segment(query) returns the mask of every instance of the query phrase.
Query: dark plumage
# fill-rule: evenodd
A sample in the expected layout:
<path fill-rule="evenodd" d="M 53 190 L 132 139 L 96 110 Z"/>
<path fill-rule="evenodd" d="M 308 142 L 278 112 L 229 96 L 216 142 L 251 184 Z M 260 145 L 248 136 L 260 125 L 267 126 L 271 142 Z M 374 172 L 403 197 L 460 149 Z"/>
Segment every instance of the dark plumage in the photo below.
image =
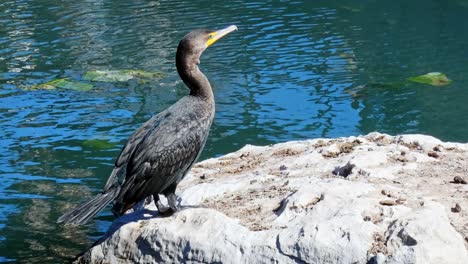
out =
<path fill-rule="evenodd" d="M 156 204 L 161 212 L 158 202 L 158 194 L 164 194 L 168 199 L 169 206 L 172 211 L 177 211 L 175 191 L 178 183 L 182 180 L 199 156 L 205 144 L 215 112 L 215 103 L 210 83 L 198 67 L 200 56 L 206 48 L 225 35 L 237 29 L 234 25 L 225 29 L 217 31 L 197 30 L 188 33 L 180 42 L 177 50 L 176 61 L 177 70 L 181 78 L 190 89 L 190 95 L 184 97 L 164 111 L 153 117 L 136 130 L 130 137 L 116 160 L 114 168 L 102 192 L 59 218 L 57 222 L 61 222 L 79 225 L 87 222 L 106 207 L 109 203 L 113 202 L 112 210 L 117 217 L 148 196 L 153 195 Z"/>

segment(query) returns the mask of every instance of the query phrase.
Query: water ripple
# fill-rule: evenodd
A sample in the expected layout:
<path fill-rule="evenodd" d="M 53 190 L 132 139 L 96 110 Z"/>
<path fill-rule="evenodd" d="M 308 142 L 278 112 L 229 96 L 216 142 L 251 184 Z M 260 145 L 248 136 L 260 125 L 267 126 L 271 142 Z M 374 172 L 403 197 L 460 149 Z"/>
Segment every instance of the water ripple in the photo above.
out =
<path fill-rule="evenodd" d="M 61 262 L 88 246 L 91 238 L 99 236 L 112 218 L 106 213 L 99 217 L 95 225 L 71 230 L 54 224 L 56 218 L 78 200 L 90 196 L 101 188 L 124 141 L 139 124 L 185 95 L 187 90 L 176 74 L 174 55 L 179 40 L 186 32 L 199 27 L 218 28 L 235 23 L 240 29 L 216 44 L 203 55 L 201 67 L 212 83 L 216 98 L 217 115 L 202 158 L 210 157 L 233 151 L 248 143 L 262 145 L 283 141 L 317 137 L 331 137 L 357 134 L 377 130 L 394 134 L 408 132 L 429 133 L 447 140 L 466 141 L 468 133 L 467 123 L 466 84 L 468 34 L 464 27 L 467 21 L 464 8 L 454 3 L 442 4 L 438 1 L 424 1 L 429 10 L 421 12 L 422 0 L 385 2 L 365 1 L 330 2 L 310 1 L 227 1 L 214 4 L 209 1 L 145 1 L 39 1 L 0 1 L 0 129 L 3 133 L 0 143 L 0 197 L 0 261 L 14 259 L 26 262 Z M 68 78 L 81 82 L 84 72 L 94 69 L 130 69 L 155 70 L 167 73 L 166 78 L 149 83 L 95 84 L 95 89 L 87 92 L 61 90 L 51 91 L 31 91 L 24 88 L 58 78 Z M 406 77 L 441 70 L 455 81 L 450 87 L 442 89 L 405 83 Z M 93 148 L 83 143 L 90 139 L 104 140 L 116 146 L 103 149 Z"/>

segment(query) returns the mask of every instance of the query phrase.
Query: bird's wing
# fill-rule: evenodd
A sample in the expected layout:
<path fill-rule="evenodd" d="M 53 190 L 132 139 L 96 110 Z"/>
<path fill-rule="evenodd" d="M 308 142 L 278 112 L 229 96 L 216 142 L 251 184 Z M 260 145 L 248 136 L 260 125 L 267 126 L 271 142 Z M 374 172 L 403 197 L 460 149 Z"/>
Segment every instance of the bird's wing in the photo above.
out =
<path fill-rule="evenodd" d="M 211 118 L 201 116 L 197 117 L 188 115 L 178 115 L 173 119 L 169 116 L 143 138 L 134 151 L 127 166 L 127 176 L 116 202 L 122 202 L 128 204 L 138 201 L 154 193 L 160 193 L 165 190 L 168 186 L 181 180 L 187 171 L 194 163 L 205 143 L 211 122 Z"/>
<path fill-rule="evenodd" d="M 147 121 L 132 134 L 127 141 L 121 151 L 115 162 L 115 165 L 113 170 L 107 181 L 107 182 L 104 188 L 104 192 L 108 191 L 109 189 L 117 187 L 120 188 L 120 184 L 121 186 L 125 180 L 128 161 L 136 148 L 150 131 L 159 126 L 159 124 L 164 117 L 160 114 L 154 116 Z"/>
<path fill-rule="evenodd" d="M 116 162 L 116 166 L 105 188 L 110 188 L 116 184 L 121 189 L 115 203 L 129 203 L 136 202 L 152 194 L 161 192 L 170 185 L 181 180 L 184 175 L 193 164 L 204 146 L 212 120 L 212 114 L 208 114 L 183 107 L 174 106 L 162 112 L 147 122 L 131 136 Z"/>

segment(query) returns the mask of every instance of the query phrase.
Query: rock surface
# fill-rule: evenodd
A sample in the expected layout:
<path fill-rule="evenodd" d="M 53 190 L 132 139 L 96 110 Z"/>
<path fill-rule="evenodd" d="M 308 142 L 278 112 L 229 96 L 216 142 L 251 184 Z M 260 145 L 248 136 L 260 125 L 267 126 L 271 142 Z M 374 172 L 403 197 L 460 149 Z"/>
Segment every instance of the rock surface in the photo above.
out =
<path fill-rule="evenodd" d="M 456 176 L 468 181 L 468 144 L 444 143 L 430 136 L 418 135 L 389 136 L 384 134 L 372 133 L 366 136 L 332 139 L 320 139 L 284 143 L 265 147 L 247 146 L 238 151 L 219 158 L 206 160 L 197 164 L 178 188 L 181 211 L 169 217 L 159 216 L 152 202 L 118 219 L 103 238 L 76 260 L 83 263 L 321 263 L 468 263 L 468 185 L 453 180 Z"/>

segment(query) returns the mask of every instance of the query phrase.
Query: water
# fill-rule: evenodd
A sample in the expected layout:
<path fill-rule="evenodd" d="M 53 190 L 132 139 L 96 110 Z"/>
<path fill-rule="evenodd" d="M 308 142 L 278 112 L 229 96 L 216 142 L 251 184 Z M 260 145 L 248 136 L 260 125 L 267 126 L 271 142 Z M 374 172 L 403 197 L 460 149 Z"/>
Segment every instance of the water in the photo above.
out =
<path fill-rule="evenodd" d="M 202 27 L 219 28 L 232 24 L 238 25 L 239 31 L 231 34 L 209 48 L 202 58 L 202 69 L 213 83 L 217 104 L 216 118 L 202 159 L 234 151 L 246 144 L 264 145 L 279 142 L 319 137 L 333 137 L 363 134 L 376 130 L 393 134 L 404 133 L 425 133 L 450 141 L 468 142 L 468 48 L 468 15 L 468 1 L 460 0 L 444 1 L 294 1 L 219 1 L 215 4 L 211 1 L 51 1 L 4 0 L 0 4 L 0 176 L 0 261 L 35 262 L 64 262 L 88 246 L 105 231 L 113 219 L 107 211 L 86 227 L 66 228 L 55 224 L 57 217 L 79 201 L 97 192 L 103 186 L 121 145 L 131 132 L 154 113 L 166 108 L 188 92 L 175 73 L 174 59 L 175 49 L 180 38 L 191 29 Z M 63 77 L 79 81 L 85 72 L 94 69 L 134 69 L 164 71 L 167 77 L 151 83 L 98 84 L 94 91 L 82 92 L 68 90 L 46 91 L 28 91 L 25 87 Z M 407 77 L 440 70 L 454 81 L 450 86 L 438 87 L 405 83 Z M 117 145 L 111 148 L 98 149 L 82 144 L 87 139 L 106 140 Z"/>

